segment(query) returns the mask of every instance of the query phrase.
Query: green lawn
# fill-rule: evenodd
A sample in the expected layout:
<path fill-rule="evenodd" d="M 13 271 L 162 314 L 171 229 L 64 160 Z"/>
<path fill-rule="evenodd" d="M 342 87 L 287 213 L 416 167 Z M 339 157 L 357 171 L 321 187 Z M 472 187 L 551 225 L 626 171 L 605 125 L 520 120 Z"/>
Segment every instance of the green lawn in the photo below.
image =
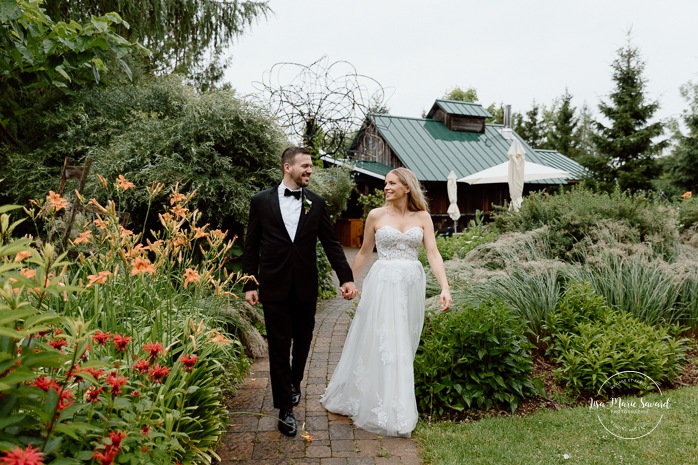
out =
<path fill-rule="evenodd" d="M 421 463 L 434 465 L 528 464 L 654 464 L 671 465 L 698 464 L 698 386 L 675 390 L 665 391 L 663 396 L 645 396 L 645 401 L 670 399 L 670 407 L 655 430 L 647 436 L 632 440 L 619 439 L 607 432 L 599 421 L 595 413 L 587 406 L 555 411 L 550 410 L 540 411 L 526 417 L 493 417 L 470 423 L 432 423 L 420 422 L 415 434 L 420 448 Z"/>

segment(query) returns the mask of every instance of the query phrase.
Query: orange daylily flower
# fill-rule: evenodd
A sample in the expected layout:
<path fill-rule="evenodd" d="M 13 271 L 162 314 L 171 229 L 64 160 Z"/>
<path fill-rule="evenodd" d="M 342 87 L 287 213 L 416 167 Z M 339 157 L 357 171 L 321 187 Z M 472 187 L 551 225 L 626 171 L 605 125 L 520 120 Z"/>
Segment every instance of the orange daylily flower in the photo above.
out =
<path fill-rule="evenodd" d="M 195 233 L 194 238 L 196 239 L 203 238 L 207 236 L 207 234 L 205 231 L 206 226 L 202 227 L 195 227 L 194 229 Z"/>
<path fill-rule="evenodd" d="M 29 251 L 20 251 L 15 255 L 14 262 L 20 262 L 27 258 L 31 257 L 31 252 Z"/>
<path fill-rule="evenodd" d="M 111 271 L 104 270 L 99 272 L 95 275 L 88 275 L 87 277 L 89 281 L 85 288 L 88 288 L 95 284 L 103 284 L 107 282 L 108 277 L 112 275 Z"/>
<path fill-rule="evenodd" d="M 173 220 L 173 216 L 168 212 L 167 212 L 163 214 L 159 214 L 160 219 L 162 224 L 165 225 L 172 222 Z"/>
<path fill-rule="evenodd" d="M 49 195 L 45 196 L 50 205 L 57 211 L 68 206 L 68 201 L 53 191 L 49 191 Z"/>
<path fill-rule="evenodd" d="M 145 273 L 154 274 L 156 273 L 155 267 L 148 259 L 137 257 L 131 264 L 132 268 L 129 276 L 134 276 L 137 274 L 141 274 Z"/>
<path fill-rule="evenodd" d="M 74 244 L 86 243 L 90 243 L 91 242 L 92 234 L 91 230 L 87 230 L 79 234 L 73 241 Z"/>
<path fill-rule="evenodd" d="M 212 338 L 210 340 L 211 343 L 220 344 L 227 344 L 231 342 L 231 341 L 225 338 L 218 330 L 214 329 L 213 329 L 209 331 L 209 335 L 212 335 Z"/>
<path fill-rule="evenodd" d="M 184 288 L 186 289 L 189 283 L 196 283 L 200 282 L 200 276 L 196 270 L 191 268 L 186 268 L 184 275 Z"/>
<path fill-rule="evenodd" d="M 178 192 L 174 192 L 171 194 L 170 203 L 172 205 L 174 205 L 186 199 L 185 195 Z"/>
<path fill-rule="evenodd" d="M 36 271 L 35 269 L 23 268 L 20 272 L 21 275 L 28 279 L 34 279 L 36 276 Z"/>
<path fill-rule="evenodd" d="M 130 230 L 123 227 L 124 226 L 119 225 L 120 234 L 122 238 L 124 238 L 130 236 L 134 234 L 133 231 Z"/>
<path fill-rule="evenodd" d="M 106 230 L 107 229 L 107 225 L 106 224 L 101 218 L 97 217 L 94 221 L 94 223 L 98 228 L 102 230 Z"/>
<path fill-rule="evenodd" d="M 680 196 L 684 199 L 688 199 L 692 198 L 692 191 L 688 191 L 683 194 Z"/>
<path fill-rule="evenodd" d="M 182 205 L 176 204 L 178 205 L 174 205 L 171 209 L 171 212 L 175 214 L 178 217 L 182 217 L 186 216 L 186 215 L 189 210 L 190 209 L 180 206 Z"/>
<path fill-rule="evenodd" d="M 121 190 L 124 191 L 129 190 L 127 189 L 135 188 L 135 185 L 131 182 L 127 180 L 124 176 L 120 174 L 115 182 L 116 187 Z"/>

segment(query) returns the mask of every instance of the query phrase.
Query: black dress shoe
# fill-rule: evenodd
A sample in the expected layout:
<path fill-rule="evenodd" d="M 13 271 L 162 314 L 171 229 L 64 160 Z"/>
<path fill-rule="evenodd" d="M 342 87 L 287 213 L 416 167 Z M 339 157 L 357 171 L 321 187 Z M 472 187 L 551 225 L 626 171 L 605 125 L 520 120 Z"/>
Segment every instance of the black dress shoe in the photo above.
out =
<path fill-rule="evenodd" d="M 279 418 L 278 427 L 279 431 L 285 435 L 291 437 L 296 435 L 297 431 L 297 424 L 292 409 L 288 409 L 286 410 L 282 409 L 279 414 Z"/>
<path fill-rule="evenodd" d="M 293 406 L 297 406 L 299 404 L 301 397 L 301 393 L 299 388 L 292 384 L 291 387 L 291 402 Z"/>

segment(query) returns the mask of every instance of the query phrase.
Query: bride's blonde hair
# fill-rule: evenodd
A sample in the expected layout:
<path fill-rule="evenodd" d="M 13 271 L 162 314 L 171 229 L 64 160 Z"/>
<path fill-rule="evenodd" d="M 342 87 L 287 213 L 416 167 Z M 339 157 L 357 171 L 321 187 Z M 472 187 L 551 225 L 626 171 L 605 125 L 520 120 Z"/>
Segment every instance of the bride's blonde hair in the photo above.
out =
<path fill-rule="evenodd" d="M 409 191 L 407 195 L 407 206 L 410 211 L 424 211 L 429 212 L 428 204 L 424 192 L 420 183 L 415 174 L 411 170 L 401 167 L 392 170 L 387 174 L 394 174 L 398 179 Z"/>

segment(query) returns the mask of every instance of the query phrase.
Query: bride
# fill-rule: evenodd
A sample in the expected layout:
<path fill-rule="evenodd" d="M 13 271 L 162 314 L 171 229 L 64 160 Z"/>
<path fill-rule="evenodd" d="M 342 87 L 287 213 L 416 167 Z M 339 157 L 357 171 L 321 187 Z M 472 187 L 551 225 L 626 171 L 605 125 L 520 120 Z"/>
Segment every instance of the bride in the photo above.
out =
<path fill-rule="evenodd" d="M 385 176 L 385 205 L 370 212 L 366 220 L 363 243 L 351 267 L 355 277 L 368 262 L 376 245 L 378 257 L 364 280 L 362 296 L 351 324 L 340 360 L 320 401 L 328 411 L 351 417 L 356 427 L 388 436 L 409 436 L 416 426 L 418 415 L 414 389 L 413 363 L 423 325 L 425 301 L 425 274 L 418 256 L 422 243 L 426 249 L 429 264 L 442 289 L 440 299 L 442 312 L 450 308 L 452 301 L 442 258 L 436 246 L 434 228 L 420 184 L 413 172 L 405 168 L 396 168 Z"/>

